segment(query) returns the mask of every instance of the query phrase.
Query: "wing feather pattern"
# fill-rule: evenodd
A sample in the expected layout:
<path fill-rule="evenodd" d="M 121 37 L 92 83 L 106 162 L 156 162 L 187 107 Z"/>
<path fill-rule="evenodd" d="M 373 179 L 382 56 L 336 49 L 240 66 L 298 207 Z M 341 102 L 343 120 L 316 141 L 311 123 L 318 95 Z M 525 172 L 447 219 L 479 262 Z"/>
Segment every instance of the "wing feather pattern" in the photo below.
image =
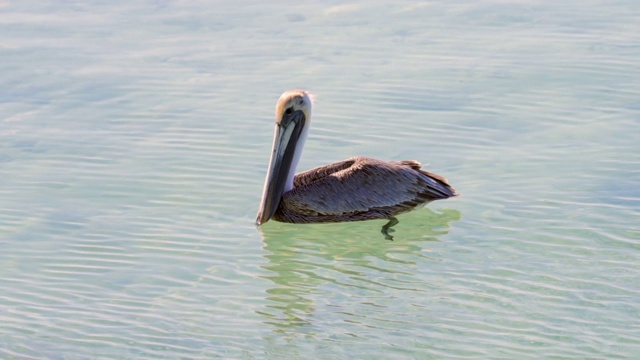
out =
<path fill-rule="evenodd" d="M 350 167 L 354 164 L 354 160 L 348 159 L 343 161 L 319 167 L 296 174 L 294 178 L 294 188 L 303 187 L 301 186 L 307 185 L 317 180 L 346 169 Z"/>
<path fill-rule="evenodd" d="M 458 195 L 444 177 L 421 170 L 419 161 L 384 161 L 363 157 L 354 157 L 344 161 L 313 169 L 296 175 L 294 182 L 294 189 L 284 194 L 275 216 L 277 220 L 288 222 L 329 222 L 386 218 L 408 211 L 434 200 L 446 198 Z"/>

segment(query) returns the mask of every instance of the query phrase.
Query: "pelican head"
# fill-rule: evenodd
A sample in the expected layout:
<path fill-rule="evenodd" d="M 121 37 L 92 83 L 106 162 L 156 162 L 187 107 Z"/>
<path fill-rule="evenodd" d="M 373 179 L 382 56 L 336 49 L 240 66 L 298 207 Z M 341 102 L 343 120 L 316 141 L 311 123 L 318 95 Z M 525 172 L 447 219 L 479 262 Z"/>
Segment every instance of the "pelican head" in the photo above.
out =
<path fill-rule="evenodd" d="M 273 216 L 277 209 L 283 194 L 293 188 L 293 181 L 296 170 L 308 132 L 312 108 L 312 98 L 309 92 L 302 90 L 285 91 L 280 97 L 276 107 L 275 130 L 273 144 L 270 160 L 264 186 L 262 198 L 255 224 L 260 225 L 266 222 Z"/>

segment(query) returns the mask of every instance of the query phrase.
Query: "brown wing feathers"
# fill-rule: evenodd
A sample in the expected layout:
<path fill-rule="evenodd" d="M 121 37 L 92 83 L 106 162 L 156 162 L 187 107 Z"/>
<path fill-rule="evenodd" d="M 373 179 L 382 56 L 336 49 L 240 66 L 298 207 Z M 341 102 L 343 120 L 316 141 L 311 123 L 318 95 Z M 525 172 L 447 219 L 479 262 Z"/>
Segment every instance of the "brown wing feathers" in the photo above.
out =
<path fill-rule="evenodd" d="M 405 212 L 431 201 L 456 195 L 455 191 L 443 177 L 422 170 L 419 162 L 410 160 L 388 162 L 362 157 L 354 157 L 344 161 L 313 169 L 296 175 L 294 179 L 294 189 L 284 194 L 280 208 L 280 220 L 292 222 L 314 222 L 360 220 L 376 218 L 387 218 L 399 213 Z"/>

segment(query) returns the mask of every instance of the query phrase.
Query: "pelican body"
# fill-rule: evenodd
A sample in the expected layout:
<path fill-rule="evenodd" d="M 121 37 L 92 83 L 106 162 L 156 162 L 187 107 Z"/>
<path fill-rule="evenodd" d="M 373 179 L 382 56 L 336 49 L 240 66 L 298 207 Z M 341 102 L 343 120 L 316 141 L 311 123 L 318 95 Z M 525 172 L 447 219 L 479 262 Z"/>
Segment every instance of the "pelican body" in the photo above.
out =
<path fill-rule="evenodd" d="M 422 170 L 419 162 L 411 160 L 405 161 L 384 161 L 360 156 L 295 174 L 309 130 L 312 108 L 312 102 L 309 92 L 302 90 L 292 90 L 282 94 L 277 103 L 274 140 L 260 206 L 255 224 L 260 225 L 272 218 L 276 221 L 294 223 L 313 223 L 355 221 L 374 219 L 394 219 L 394 216 L 422 206 L 434 200 L 449 198 L 458 194 L 444 177 Z"/>

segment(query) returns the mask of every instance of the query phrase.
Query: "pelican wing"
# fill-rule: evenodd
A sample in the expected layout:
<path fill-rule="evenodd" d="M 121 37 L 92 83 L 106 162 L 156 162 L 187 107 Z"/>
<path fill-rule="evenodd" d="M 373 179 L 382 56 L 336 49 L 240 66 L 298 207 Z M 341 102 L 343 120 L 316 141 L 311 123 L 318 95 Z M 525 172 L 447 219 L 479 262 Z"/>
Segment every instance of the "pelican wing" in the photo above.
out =
<path fill-rule="evenodd" d="M 420 170 L 420 164 L 415 161 L 395 161 L 389 162 L 363 157 L 354 157 L 341 162 L 310 170 L 297 175 L 294 182 L 294 189 L 284 194 L 280 206 L 292 222 L 340 221 L 351 220 L 361 220 L 369 218 L 383 218 L 407 211 L 433 200 L 455 196 L 456 192 L 443 177 Z"/>
<path fill-rule="evenodd" d="M 298 188 L 309 184 L 317 180 L 324 178 L 337 172 L 342 171 L 352 166 L 354 162 L 351 158 L 343 161 L 319 167 L 296 174 L 294 178 L 294 187 Z"/>

